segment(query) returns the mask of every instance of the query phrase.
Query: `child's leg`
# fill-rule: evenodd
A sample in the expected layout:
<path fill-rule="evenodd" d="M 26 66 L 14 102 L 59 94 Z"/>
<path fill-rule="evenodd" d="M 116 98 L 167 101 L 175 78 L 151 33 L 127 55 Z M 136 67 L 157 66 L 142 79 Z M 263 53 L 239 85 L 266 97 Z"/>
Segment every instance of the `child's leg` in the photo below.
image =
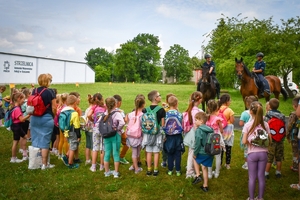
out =
<path fill-rule="evenodd" d="M 119 134 L 115 134 L 117 135 L 113 138 L 112 139 L 112 147 L 114 162 L 115 172 L 118 172 L 119 171 L 120 157 L 120 150 L 121 140 L 121 136 Z"/>
<path fill-rule="evenodd" d="M 247 156 L 248 169 L 248 174 L 249 178 L 248 187 L 249 195 L 250 199 L 254 199 L 254 197 L 256 181 L 258 174 L 258 159 L 259 161 L 258 154 L 256 153 L 252 153 Z"/>
<path fill-rule="evenodd" d="M 86 139 L 86 144 L 85 155 L 86 161 L 90 161 L 91 157 L 90 154 L 91 156 L 91 149 L 93 148 L 92 141 L 92 133 L 87 131 L 85 131 Z"/>
<path fill-rule="evenodd" d="M 65 136 L 64 139 L 63 148 L 66 155 L 68 155 L 68 153 L 69 147 L 68 140 Z"/>
<path fill-rule="evenodd" d="M 187 167 L 186 175 L 187 177 L 191 177 L 195 175 L 194 166 L 194 160 L 193 156 L 194 154 L 194 150 L 191 148 L 189 148 L 188 152 Z"/>
<path fill-rule="evenodd" d="M 138 147 L 132 147 L 132 160 L 134 169 L 137 170 L 138 168 L 137 158 L 138 156 Z"/>
<path fill-rule="evenodd" d="M 216 162 L 215 177 L 218 177 L 219 173 L 220 175 L 221 161 L 221 155 L 219 154 L 220 155 L 215 155 Z"/>
<path fill-rule="evenodd" d="M 17 148 L 19 141 L 20 140 L 13 140 L 12 149 L 12 158 L 15 158 L 17 153 Z"/>
<path fill-rule="evenodd" d="M 175 158 L 175 167 L 177 172 L 181 171 L 181 157 L 182 159 L 181 155 L 181 151 L 179 150 L 180 151 L 176 151 Z"/>
<path fill-rule="evenodd" d="M 226 145 L 225 144 L 226 150 L 226 164 L 229 165 L 230 165 L 231 159 L 231 152 L 232 146 Z"/>
<path fill-rule="evenodd" d="M 197 160 L 193 159 L 194 166 L 193 164 L 195 172 L 196 173 L 196 177 L 200 176 L 200 169 L 199 165 L 196 161 Z"/>
<path fill-rule="evenodd" d="M 168 154 L 163 148 L 162 153 L 162 160 L 165 164 L 167 162 L 168 158 Z"/>
<path fill-rule="evenodd" d="M 276 149 L 275 153 L 276 165 L 277 166 L 276 169 L 276 174 L 281 174 L 281 170 L 282 160 L 284 157 L 284 146 L 283 142 L 280 142 L 276 144 Z M 278 178 L 281 176 L 277 176 Z"/>
<path fill-rule="evenodd" d="M 60 140 L 59 138 L 58 150 L 60 155 L 64 154 L 63 153 L 62 150 L 63 152 L 63 147 L 64 143 L 65 139 L 64 141 L 64 136 L 62 132 L 61 131 L 60 129 L 59 131 L 59 136 Z"/>
<path fill-rule="evenodd" d="M 25 135 L 23 138 L 20 138 L 20 146 L 22 150 L 23 148 L 23 158 L 27 158 L 28 157 L 27 153 L 27 149 L 26 145 L 27 143 L 27 139 Z"/>
<path fill-rule="evenodd" d="M 172 153 L 168 153 L 167 156 L 168 165 L 168 169 L 169 171 L 173 171 L 174 166 L 175 154 L 176 153 L 170 154 Z"/>
<path fill-rule="evenodd" d="M 112 150 L 113 147 L 112 146 L 111 138 L 107 138 L 105 139 L 104 140 L 104 145 L 105 149 L 104 162 L 105 172 L 109 172 L 109 165 L 110 157 Z"/>
<path fill-rule="evenodd" d="M 160 154 L 160 152 L 154 152 L 154 171 L 157 171 L 158 170 L 158 166 Z"/>
<path fill-rule="evenodd" d="M 151 171 L 152 159 L 152 152 L 146 152 L 146 156 L 147 164 L 148 171 Z"/>
<path fill-rule="evenodd" d="M 299 157 L 298 148 L 298 140 L 293 140 L 291 141 L 292 151 L 292 157 L 293 155 L 292 159 L 293 157 L 292 161 L 292 165 L 291 169 L 295 171 L 298 169 L 298 155 Z"/>
<path fill-rule="evenodd" d="M 72 165 L 73 163 L 75 151 L 73 150 L 69 150 L 69 154 L 68 161 L 69 165 Z"/>
<path fill-rule="evenodd" d="M 127 137 L 125 133 L 124 132 L 121 136 L 122 149 L 120 154 L 120 158 L 123 159 L 125 156 L 129 148 L 126 144 L 126 141 Z"/>
<path fill-rule="evenodd" d="M 208 168 L 202 165 L 201 164 L 202 169 L 203 179 L 203 187 L 208 187 Z"/>
<path fill-rule="evenodd" d="M 268 159 L 267 162 L 265 171 L 265 175 L 268 176 L 269 174 L 270 169 L 275 156 L 275 142 L 272 142 L 268 148 L 267 159 Z M 249 155 L 248 156 L 249 158 Z"/>
<path fill-rule="evenodd" d="M 258 186 L 259 189 L 258 194 L 258 199 L 262 199 L 264 195 L 265 187 L 265 180 L 264 169 L 266 168 L 267 158 L 267 154 L 264 152 L 259 152 L 259 158 L 257 166 L 258 170 L 257 169 Z"/>

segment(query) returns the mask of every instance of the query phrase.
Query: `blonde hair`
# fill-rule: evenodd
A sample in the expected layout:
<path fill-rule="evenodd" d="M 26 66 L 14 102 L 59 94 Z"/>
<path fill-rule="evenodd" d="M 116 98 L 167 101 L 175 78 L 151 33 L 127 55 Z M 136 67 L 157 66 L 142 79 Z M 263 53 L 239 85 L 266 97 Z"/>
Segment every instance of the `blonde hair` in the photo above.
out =
<path fill-rule="evenodd" d="M 263 116 L 263 109 L 261 103 L 257 101 L 256 101 L 252 103 L 251 103 L 250 107 L 250 111 L 252 112 L 255 117 L 254 116 L 254 121 L 248 133 L 248 134 L 252 133 L 252 132 L 259 124 L 264 128 L 262 129 L 266 130 L 264 123 Z"/>
<path fill-rule="evenodd" d="M 190 125 L 194 124 L 193 123 L 193 118 L 191 112 L 196 102 L 198 102 L 201 98 L 202 100 L 202 93 L 198 91 L 194 92 L 193 92 L 190 97 L 189 105 L 186 111 L 188 113 L 188 117 Z"/>
<path fill-rule="evenodd" d="M 158 93 L 158 91 L 154 90 L 148 93 L 148 100 L 152 102 L 153 101 L 154 101 Z"/>
<path fill-rule="evenodd" d="M 68 95 L 66 102 L 66 103 L 69 107 L 69 105 L 74 105 L 76 103 L 77 99 L 78 98 L 74 95 Z"/>
<path fill-rule="evenodd" d="M 208 119 L 208 118 L 207 114 L 203 112 L 198 112 L 197 114 L 196 112 L 195 119 L 200 120 L 202 120 L 204 125 L 206 123 Z"/>
<path fill-rule="evenodd" d="M 40 74 L 38 78 L 38 84 L 42 87 L 49 87 L 49 86 L 52 81 L 52 75 L 50 74 Z"/>
<path fill-rule="evenodd" d="M 105 122 L 108 118 L 109 115 L 112 111 L 116 105 L 116 99 L 113 97 L 109 97 L 105 99 L 106 107 L 107 107 L 108 115 L 105 116 L 104 121 Z"/>
<path fill-rule="evenodd" d="M 177 105 L 178 105 L 178 100 L 175 96 L 171 96 L 168 98 L 168 102 L 169 106 L 174 107 Z"/>
<path fill-rule="evenodd" d="M 25 98 L 25 95 L 21 92 L 15 92 L 17 93 L 13 93 L 12 96 L 12 102 L 15 103 L 19 100 L 17 99 L 24 98 Z"/>

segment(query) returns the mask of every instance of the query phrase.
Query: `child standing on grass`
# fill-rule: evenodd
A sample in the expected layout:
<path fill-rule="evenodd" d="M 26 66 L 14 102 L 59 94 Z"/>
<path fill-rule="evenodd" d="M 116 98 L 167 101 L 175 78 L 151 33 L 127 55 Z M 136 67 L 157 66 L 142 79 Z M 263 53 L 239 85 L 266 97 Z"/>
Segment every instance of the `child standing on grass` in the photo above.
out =
<path fill-rule="evenodd" d="M 299 97 L 295 97 L 292 102 L 292 106 L 295 111 L 291 113 L 289 117 L 287 129 L 287 139 L 290 144 L 291 144 L 292 150 L 292 165 L 290 168 L 292 171 L 297 172 L 298 172 L 298 164 L 299 153 L 298 148 L 299 150 L 298 144 L 299 140 L 298 136 L 299 128 L 300 121 L 295 112 L 297 110 L 299 99 L 300 101 L 300 97 L 298 96 Z"/>
<path fill-rule="evenodd" d="M 63 151 L 64 149 L 64 153 L 67 154 L 69 147 L 67 140 L 68 139 L 64 137 L 63 133 L 59 128 L 59 135 L 58 152 L 58 157 L 60 160 L 63 156 Z M 60 95 L 59 105 L 58 103 L 57 107 L 57 111 L 56 116 L 54 119 L 54 125 L 58 127 L 58 121 L 61 110 L 65 107 L 66 107 L 66 103 L 68 95 L 68 93 L 64 93 Z"/>
<path fill-rule="evenodd" d="M 284 139 L 286 134 L 285 129 L 285 116 L 278 110 L 279 104 L 279 100 L 275 98 L 271 98 L 273 99 L 270 99 L 269 104 L 271 110 L 267 112 L 265 117 L 264 120 L 269 123 L 270 131 L 271 129 L 272 143 L 268 149 L 268 162 L 266 168 L 265 174 L 266 178 L 269 178 L 269 173 L 272 163 L 275 157 L 276 165 L 276 173 L 275 171 L 276 178 L 281 178 L 281 169 L 282 161 L 284 157 Z M 271 123 L 271 120 L 274 121 L 274 123 Z"/>
<path fill-rule="evenodd" d="M 126 129 L 127 139 L 127 143 L 132 149 L 132 160 L 133 164 L 130 166 L 129 170 L 134 170 L 136 174 L 137 174 L 143 170 L 142 168 L 138 166 L 138 160 L 140 156 L 142 140 L 143 139 L 141 127 L 141 118 L 143 114 L 143 110 L 145 105 L 145 99 L 140 97 L 139 97 L 135 99 L 135 111 L 132 112 L 128 114 L 125 118 L 125 122 L 128 123 L 127 130 Z"/>
<path fill-rule="evenodd" d="M 145 147 L 147 158 L 147 171 L 146 175 L 148 176 L 152 175 L 152 154 L 154 154 L 154 165 L 153 176 L 157 176 L 159 172 L 158 167 L 159 158 L 159 154 L 163 146 L 163 136 L 164 138 L 161 128 L 165 124 L 165 120 L 164 119 L 166 114 L 164 109 L 158 105 L 161 101 L 161 96 L 158 91 L 154 90 L 149 93 L 148 94 L 148 100 L 152 102 L 149 108 L 148 106 L 145 112 L 148 113 L 153 112 L 156 116 L 155 121 L 150 123 L 156 123 L 158 126 L 157 132 L 152 134 L 148 134 L 145 132 L 143 132 L 143 136 L 142 147 Z M 147 123 L 143 128 L 143 122 L 142 125 L 142 129 L 149 125 Z"/>
<path fill-rule="evenodd" d="M 202 179 L 200 175 L 200 171 L 199 166 L 201 164 L 203 174 L 203 178 L 204 180 L 203 184 L 200 188 L 205 192 L 208 192 L 208 167 L 212 168 L 212 165 L 214 157 L 205 153 L 205 146 L 208 134 L 213 132 L 215 131 L 211 128 L 205 125 L 207 121 L 207 115 L 203 112 L 198 112 L 195 116 L 195 125 L 197 128 L 195 134 L 195 145 L 193 159 L 194 157 L 194 165 L 196 173 L 196 177 L 193 182 L 193 184 L 197 184 L 198 182 L 202 181 Z"/>
<path fill-rule="evenodd" d="M 206 125 L 210 127 L 215 131 L 213 132 L 220 135 L 220 144 L 222 149 L 225 149 L 225 145 L 222 134 L 223 132 L 223 127 L 222 123 L 223 119 L 222 118 L 218 116 L 218 105 L 216 101 L 214 100 L 209 100 L 207 104 L 207 111 L 208 109 L 209 116 L 206 122 Z M 208 167 L 208 177 L 210 180 L 213 176 L 216 178 L 218 178 L 220 173 L 221 163 L 221 154 L 217 154 L 219 155 L 215 155 L 216 161 L 216 170 L 214 171 L 212 171 L 212 167 Z"/>
<path fill-rule="evenodd" d="M 167 154 L 168 164 L 168 175 L 172 175 L 175 161 L 176 176 L 180 176 L 181 174 L 181 156 L 184 151 L 183 141 L 182 134 L 183 130 L 182 125 L 182 115 L 178 110 L 178 99 L 174 96 L 170 96 L 168 99 L 168 103 L 170 108 L 168 112 L 166 114 L 164 130 L 166 135 L 166 140 L 164 143 L 164 149 Z"/>
<path fill-rule="evenodd" d="M 92 163 L 91 158 L 91 152 L 93 148 L 93 123 L 92 121 L 88 119 L 88 114 L 91 109 L 92 109 L 93 105 L 93 99 L 91 95 L 89 93 L 88 96 L 88 100 L 89 106 L 85 111 L 84 120 L 85 118 L 86 124 L 84 129 L 86 137 L 86 141 L 85 158 L 86 158 L 85 165 L 90 164 Z"/>
<path fill-rule="evenodd" d="M 226 162 L 225 167 L 228 169 L 230 169 L 231 156 L 231 150 L 234 143 L 234 124 L 233 126 L 234 120 L 234 113 L 232 109 L 230 108 L 229 107 L 231 103 L 231 99 L 229 94 L 224 94 L 220 97 L 219 104 L 219 114 L 222 113 L 227 121 L 227 126 L 225 127 L 223 127 L 223 137 L 225 144 L 226 152 Z M 223 154 L 225 151 L 223 150 L 222 149 L 221 158 L 221 163 L 222 165 Z"/>
<path fill-rule="evenodd" d="M 26 134 L 22 128 L 22 124 L 25 120 L 29 119 L 30 115 L 28 115 L 24 117 L 21 109 L 21 105 L 24 103 L 25 97 L 23 93 L 19 92 L 12 94 L 12 99 L 13 107 L 11 112 L 11 116 L 13 124 L 11 125 L 11 129 L 13 132 L 13 139 L 12 152 L 12 156 L 10 162 L 13 163 L 19 163 L 27 159 L 26 141 L 27 142 Z M 23 144 L 19 145 L 23 147 L 23 159 L 21 160 L 16 157 L 17 151 L 17 146 L 19 142 L 21 137 L 25 139 L 21 141 L 23 142 Z"/>
<path fill-rule="evenodd" d="M 252 102 L 257 101 L 258 101 L 258 98 L 255 96 L 248 96 L 243 100 L 246 102 L 246 106 L 247 110 L 243 111 L 240 118 L 239 124 L 241 127 L 245 126 L 243 125 L 249 121 L 250 121 L 251 117 L 249 109 Z M 241 147 L 244 151 L 244 156 L 245 162 L 242 166 L 243 169 L 248 170 L 247 161 L 247 148 L 246 146 L 242 144 L 243 132 L 241 135 L 240 141 Z"/>
<path fill-rule="evenodd" d="M 98 154 L 99 151 L 100 153 L 100 171 L 104 171 L 104 156 L 103 139 L 99 131 L 99 129 L 96 125 L 97 121 L 99 121 L 101 117 L 106 111 L 106 107 L 104 103 L 103 96 L 99 93 L 97 93 L 93 95 L 93 104 L 94 104 L 91 108 L 87 116 L 89 120 L 93 122 L 93 141 L 92 160 L 92 165 L 90 169 L 93 172 L 97 171 L 96 170 L 96 166 Z"/>
<path fill-rule="evenodd" d="M 113 122 L 112 126 L 117 132 L 118 133 L 114 136 L 108 138 L 104 138 L 104 143 L 105 153 L 104 157 L 105 177 L 112 175 L 113 175 L 115 179 L 120 177 L 119 169 L 120 161 L 120 153 L 121 137 L 121 133 L 122 129 L 125 124 L 123 117 L 120 112 L 118 112 L 116 105 L 116 101 L 114 97 L 110 97 L 105 100 L 105 101 L 107 108 L 107 115 L 101 117 L 104 117 L 104 121 L 105 123 L 111 113 L 112 115 Z M 112 154 L 113 155 L 114 163 L 114 171 L 110 171 L 109 167 L 109 163 L 111 155 Z"/>
<path fill-rule="evenodd" d="M 267 150 L 269 149 L 253 145 L 250 143 L 255 136 L 257 128 L 265 130 L 268 134 L 270 139 L 271 139 L 270 131 L 268 123 L 263 121 L 263 109 L 260 103 L 256 101 L 250 105 L 250 114 L 252 119 L 244 125 L 242 132 L 243 132 L 243 144 L 247 145 L 248 151 L 247 150 L 248 155 L 247 157 L 248 169 L 249 183 L 248 181 L 249 200 L 253 200 L 255 195 L 256 179 L 258 179 L 258 190 L 259 188 L 257 200 L 262 200 L 264 195 L 265 187 L 265 177 L 264 172 L 266 167 L 267 161 Z"/>
<path fill-rule="evenodd" d="M 126 160 L 125 156 L 129 148 L 126 144 L 126 140 L 127 138 L 124 130 L 122 130 L 121 139 L 122 147 L 120 155 L 120 163 L 123 164 L 128 164 L 130 163 Z M 116 110 L 118 110 L 122 116 L 124 120 L 125 118 L 125 112 L 121 109 L 120 108 L 122 104 L 122 97 L 119 95 L 117 94 L 113 96 L 116 100 L 116 104 L 117 106 Z"/>
<path fill-rule="evenodd" d="M 172 93 L 170 93 L 166 95 L 166 102 L 163 102 L 162 105 L 166 113 L 167 112 L 168 112 L 170 108 L 168 100 L 169 97 L 174 96 L 174 97 L 176 96 Z M 162 161 L 161 166 L 165 168 L 167 165 L 167 161 L 168 157 L 167 159 L 167 154 L 163 148 L 162 153 Z"/>
<path fill-rule="evenodd" d="M 0 85 L 0 108 L 1 108 L 5 107 L 3 105 L 3 101 L 2 103 L 3 98 L 2 93 L 4 93 L 6 89 L 6 86 L 4 85 Z M 4 126 L 2 122 L 2 119 L 0 119 L 0 127 L 3 127 Z"/>
<path fill-rule="evenodd" d="M 197 91 L 191 94 L 189 101 L 189 105 L 187 109 L 183 114 L 183 119 L 184 139 L 184 143 L 186 147 L 187 145 L 189 149 L 188 152 L 187 165 L 186 178 L 191 178 L 195 177 L 194 163 L 193 159 L 195 138 L 195 130 L 194 128 L 195 116 L 198 112 L 202 112 L 204 111 L 198 108 L 202 101 L 202 93 Z"/>
<path fill-rule="evenodd" d="M 69 169 L 74 169 L 79 167 L 79 164 L 77 163 L 73 163 L 75 162 L 74 158 L 76 153 L 78 150 L 78 146 L 81 139 L 80 125 L 80 121 L 78 112 L 74 110 L 76 109 L 75 108 L 77 105 L 78 100 L 76 96 L 72 95 L 69 95 L 67 98 L 67 102 L 66 100 L 67 105 L 66 107 L 62 109 L 61 113 L 65 112 L 69 110 L 73 110 L 75 111 L 70 113 L 71 117 L 69 122 L 66 122 L 70 124 L 70 129 L 68 133 L 68 137 L 67 137 L 69 145 L 68 158 L 68 165 L 67 165 Z"/>

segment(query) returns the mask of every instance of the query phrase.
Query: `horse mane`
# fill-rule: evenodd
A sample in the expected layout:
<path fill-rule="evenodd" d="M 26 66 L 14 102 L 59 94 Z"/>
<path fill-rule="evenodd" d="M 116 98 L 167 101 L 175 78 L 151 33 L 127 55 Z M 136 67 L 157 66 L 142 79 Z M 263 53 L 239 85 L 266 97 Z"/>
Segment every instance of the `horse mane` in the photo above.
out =
<path fill-rule="evenodd" d="M 242 63 L 243 66 L 246 74 L 251 77 L 253 77 L 253 75 L 252 74 L 244 63 L 241 57 L 241 60 L 236 59 L 236 63 Z"/>

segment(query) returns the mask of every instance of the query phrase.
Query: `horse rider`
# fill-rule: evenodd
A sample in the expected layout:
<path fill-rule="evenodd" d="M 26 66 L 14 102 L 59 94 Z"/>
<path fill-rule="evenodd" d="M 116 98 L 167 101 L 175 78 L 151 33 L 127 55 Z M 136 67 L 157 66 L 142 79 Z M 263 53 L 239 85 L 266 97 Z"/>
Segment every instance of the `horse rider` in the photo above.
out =
<path fill-rule="evenodd" d="M 252 71 L 253 72 L 256 74 L 259 80 L 258 86 L 259 92 L 258 92 L 260 96 L 264 96 L 264 91 L 270 94 L 270 90 L 269 85 L 267 81 L 264 77 L 264 72 L 266 67 L 266 63 L 263 60 L 264 54 L 262 52 L 258 52 L 256 56 L 257 60 L 255 63 L 254 67 Z"/>
<path fill-rule="evenodd" d="M 209 73 L 211 76 L 213 81 L 214 81 L 216 88 L 217 99 L 219 99 L 220 93 L 220 85 L 216 77 L 215 63 L 212 61 L 211 60 L 212 56 L 209 54 L 205 54 L 205 58 L 206 62 L 204 62 L 203 66 L 202 64 L 202 68 L 206 68 L 209 69 Z M 199 81 L 198 86 L 198 88 L 200 88 L 202 81 L 202 77 Z"/>

